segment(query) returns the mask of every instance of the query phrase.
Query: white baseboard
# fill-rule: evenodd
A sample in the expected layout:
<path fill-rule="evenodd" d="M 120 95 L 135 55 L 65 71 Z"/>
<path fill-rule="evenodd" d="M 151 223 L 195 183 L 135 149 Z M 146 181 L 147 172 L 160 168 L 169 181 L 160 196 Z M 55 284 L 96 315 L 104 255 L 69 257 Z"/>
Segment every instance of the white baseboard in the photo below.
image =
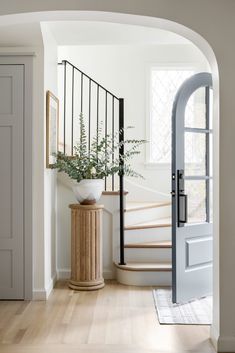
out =
<path fill-rule="evenodd" d="M 57 279 L 60 280 L 62 279 L 63 280 L 69 279 L 71 274 L 71 270 L 69 268 L 66 268 L 62 269 L 57 269 Z"/>
<path fill-rule="evenodd" d="M 63 269 L 58 269 L 57 272 L 57 279 L 63 279 L 61 280 L 65 279 L 63 280 L 69 279 L 71 274 L 71 270 L 67 268 L 67 269 L 65 268 Z M 115 276 L 112 270 L 105 270 L 104 269 L 103 274 L 104 279 L 115 279 Z"/>
<path fill-rule="evenodd" d="M 217 344 L 217 351 L 220 352 L 235 352 L 235 336 L 219 336 Z"/>
<path fill-rule="evenodd" d="M 211 340 L 216 350 L 216 352 L 235 352 L 235 336 L 220 336 L 213 326 L 211 326 L 210 334 Z"/>
<path fill-rule="evenodd" d="M 57 273 L 55 273 L 53 277 L 52 277 L 50 281 L 46 287 L 46 299 L 48 299 L 54 287 L 57 280 Z"/>
<path fill-rule="evenodd" d="M 219 335 L 216 329 L 213 325 L 213 323 L 210 328 L 210 338 L 215 349 L 217 352 L 218 344 Z"/>
<path fill-rule="evenodd" d="M 33 292 L 33 300 L 38 301 L 46 301 L 49 297 L 53 289 L 57 279 L 57 274 L 55 274 L 51 279 L 46 288 L 38 289 L 34 289 Z"/>
<path fill-rule="evenodd" d="M 33 300 L 36 301 L 43 301 L 47 300 L 46 290 L 44 289 L 34 289 L 33 292 Z"/>

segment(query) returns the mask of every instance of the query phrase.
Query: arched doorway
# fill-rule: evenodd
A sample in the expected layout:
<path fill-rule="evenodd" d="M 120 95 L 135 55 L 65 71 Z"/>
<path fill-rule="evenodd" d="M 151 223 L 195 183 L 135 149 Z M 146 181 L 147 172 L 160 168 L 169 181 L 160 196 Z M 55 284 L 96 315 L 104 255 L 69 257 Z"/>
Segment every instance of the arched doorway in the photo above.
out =
<path fill-rule="evenodd" d="M 45 12 L 21 15 L 11 15 L 2 17 L 2 25 L 12 23 L 20 23 L 24 21 L 32 21 L 32 19 L 39 21 L 58 20 L 85 20 L 83 19 L 91 20 L 112 22 L 133 24 L 137 24 L 143 26 L 156 27 L 169 30 L 185 37 L 193 42 L 204 54 L 207 58 L 212 68 L 212 73 L 215 99 L 214 100 L 214 138 L 216 151 L 218 151 L 219 133 L 218 125 L 219 117 L 218 101 L 219 93 L 218 70 L 216 59 L 212 49 L 206 40 L 192 30 L 182 25 L 170 21 L 166 19 L 150 18 L 142 16 L 137 16 L 118 14 L 114 13 L 94 12 L 91 11 L 87 12 L 74 11 L 70 12 L 64 11 L 59 12 Z M 219 186 L 218 169 L 218 160 L 214 160 L 214 165 L 214 205 L 218 204 L 218 190 Z M 215 223 L 214 229 L 215 233 L 214 244 L 215 249 L 214 254 L 217 254 L 214 258 L 215 268 L 218 268 L 218 258 L 217 258 L 219 243 L 219 232 L 218 223 Z M 214 301 L 214 317 L 218 318 L 218 302 Z M 214 288 L 218 288 L 218 280 L 217 275 L 214 275 L 214 281 L 215 285 Z M 215 219 L 219 220 L 218 207 L 216 207 L 215 213 Z M 38 174 L 44 178 L 43 165 Z M 44 193 L 44 186 L 42 183 L 41 188 L 41 192 Z M 38 102 L 43 100 L 43 96 L 40 96 Z M 35 145 L 35 149 L 36 151 L 40 145 Z M 41 215 L 42 219 L 45 218 L 43 212 Z M 215 297 L 218 298 L 218 293 L 215 293 Z M 43 249 L 41 256 L 44 257 Z M 216 152 L 213 156 L 217 156 Z M 38 141 L 37 143 L 42 143 Z"/>

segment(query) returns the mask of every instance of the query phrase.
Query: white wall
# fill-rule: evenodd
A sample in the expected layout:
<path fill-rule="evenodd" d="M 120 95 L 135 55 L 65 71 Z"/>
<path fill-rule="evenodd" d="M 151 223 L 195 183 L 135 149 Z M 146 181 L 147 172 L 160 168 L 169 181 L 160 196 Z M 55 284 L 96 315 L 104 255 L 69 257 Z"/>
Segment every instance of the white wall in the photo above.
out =
<path fill-rule="evenodd" d="M 69 278 L 70 274 L 71 264 L 70 259 L 71 261 L 71 211 L 69 208 L 69 204 L 76 203 L 76 200 L 73 193 L 71 188 L 63 182 L 63 179 L 58 176 L 57 189 L 57 251 L 56 249 L 57 257 L 57 273 L 59 278 Z"/>
<path fill-rule="evenodd" d="M 33 122 L 33 139 L 34 143 L 33 150 L 33 296 L 36 297 L 44 296 L 45 285 L 44 278 L 44 259 L 45 261 L 44 252 L 44 145 L 42 142 L 44 138 L 44 107 L 43 103 L 44 91 L 44 77 L 43 73 L 44 63 L 44 56 L 43 46 L 39 47 L 33 48 L 35 53 L 34 64 L 34 83 L 33 87 L 34 101 L 33 107 L 34 111 Z"/>
<path fill-rule="evenodd" d="M 46 169 L 46 123 L 45 125 L 46 117 L 46 93 L 49 89 L 54 95 L 57 95 L 57 66 L 58 61 L 57 56 L 57 45 L 48 27 L 45 23 L 41 23 L 41 27 L 44 45 L 44 259 L 45 263 L 44 272 L 44 281 L 46 296 L 48 296 L 53 287 L 54 282 L 56 278 L 56 170 Z"/>
<path fill-rule="evenodd" d="M 33 262 L 33 299 L 46 299 L 52 287 L 52 283 L 51 279 L 55 276 L 56 271 L 55 260 L 55 227 L 54 212 L 55 214 L 54 189 L 56 184 L 51 176 L 51 171 L 45 170 L 45 123 L 46 119 L 45 98 L 45 92 L 48 88 L 53 90 L 57 83 L 57 65 L 53 65 L 57 61 L 57 50 L 53 52 L 55 48 L 53 40 L 45 29 L 49 45 L 45 45 L 45 58 L 44 55 L 44 48 L 41 29 L 39 22 L 14 25 L 9 25 L 1 28 L 0 43 L 0 51 L 3 55 L 7 53 L 10 55 L 33 55 L 33 114 L 32 118 L 33 132 L 33 144 L 32 148 L 33 158 L 33 196 L 33 235 L 33 252 L 32 256 Z M 46 68 L 44 76 L 44 63 Z M 53 59 L 55 53 L 56 57 Z M 12 45 L 11 47 L 5 46 Z"/>
<path fill-rule="evenodd" d="M 46 156 L 45 152 L 46 148 L 46 142 L 45 138 L 46 128 L 46 90 L 51 90 L 57 94 L 57 46 L 46 25 L 43 32 L 46 39 L 45 45 L 43 44 L 41 28 L 39 23 L 33 24 L 33 31 L 25 37 L 21 27 L 9 26 L 2 31 L 6 34 L 3 45 L 0 37 L 0 52 L 12 55 L 33 55 L 33 114 L 32 118 L 33 122 L 33 187 L 33 240 L 33 299 L 46 299 L 53 287 L 53 283 L 56 273 L 56 239 L 55 235 L 56 187 L 56 181 L 55 172 L 46 169 Z M 32 25 L 25 25 L 24 30 L 30 32 Z M 3 47 L 8 41 L 16 46 L 10 47 Z M 7 37 L 9 28 L 10 37 Z M 30 37 L 30 41 L 26 39 Z"/>

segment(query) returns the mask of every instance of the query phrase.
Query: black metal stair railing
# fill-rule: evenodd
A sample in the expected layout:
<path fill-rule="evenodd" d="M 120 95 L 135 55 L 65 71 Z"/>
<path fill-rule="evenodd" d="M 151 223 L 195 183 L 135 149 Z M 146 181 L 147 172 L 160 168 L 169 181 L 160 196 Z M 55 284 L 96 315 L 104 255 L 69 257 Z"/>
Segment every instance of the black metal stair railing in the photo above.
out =
<path fill-rule="evenodd" d="M 98 129 L 102 120 L 104 136 L 111 135 L 114 142 L 115 131 L 120 130 L 119 137 L 120 144 L 124 141 L 124 98 L 119 98 L 67 60 L 63 60 L 58 66 L 63 70 L 59 70 L 59 79 L 63 81 L 63 91 L 60 96 L 63 96 L 62 107 L 60 118 L 59 139 L 60 143 L 59 150 L 68 155 L 74 156 L 74 146 L 79 138 L 79 127 L 77 123 L 80 113 L 84 114 L 88 136 L 88 152 L 91 145 L 91 136 L 96 133 L 98 139 Z M 118 157 L 121 168 L 118 178 L 113 176 L 105 179 L 105 191 L 118 191 L 120 199 L 120 264 L 125 265 L 124 250 L 124 176 L 122 171 L 124 150 L 124 145 L 121 144 Z M 115 157 L 113 153 L 112 157 L 113 161 Z"/>

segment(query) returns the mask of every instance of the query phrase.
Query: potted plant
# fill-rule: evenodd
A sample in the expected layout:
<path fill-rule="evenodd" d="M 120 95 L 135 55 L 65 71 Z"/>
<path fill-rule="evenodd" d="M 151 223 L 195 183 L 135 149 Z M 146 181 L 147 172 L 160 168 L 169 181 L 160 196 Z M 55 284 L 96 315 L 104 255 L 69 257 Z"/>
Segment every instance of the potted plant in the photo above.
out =
<path fill-rule="evenodd" d="M 95 204 L 99 199 L 104 189 L 104 178 L 113 175 L 122 173 L 125 175 L 135 177 L 142 177 L 141 175 L 133 170 L 130 164 L 130 160 L 136 155 L 140 153 L 139 146 L 146 142 L 145 140 L 130 139 L 123 141 L 125 148 L 125 154 L 121 157 L 124 165 L 120 165 L 120 158 L 119 151 L 122 144 L 119 141 L 119 137 L 120 131 L 117 131 L 114 136 L 108 135 L 102 137 L 102 123 L 99 125 L 97 134 L 92 138 L 90 147 L 88 150 L 88 140 L 83 116 L 81 113 L 79 118 L 80 126 L 80 137 L 79 141 L 74 147 L 74 156 L 69 156 L 61 152 L 56 153 L 56 162 L 52 168 L 57 168 L 59 172 L 65 172 L 69 177 L 75 181 L 73 188 L 77 201 L 81 204 Z"/>

